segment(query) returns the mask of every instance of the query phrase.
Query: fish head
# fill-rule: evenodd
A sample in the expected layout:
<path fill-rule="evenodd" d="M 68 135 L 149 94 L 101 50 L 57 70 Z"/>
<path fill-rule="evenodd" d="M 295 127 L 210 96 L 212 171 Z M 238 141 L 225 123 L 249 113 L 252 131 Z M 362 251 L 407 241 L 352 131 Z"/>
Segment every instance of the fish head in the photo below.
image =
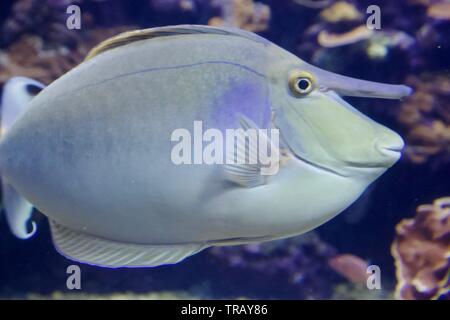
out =
<path fill-rule="evenodd" d="M 292 57 L 282 63 L 278 63 L 269 74 L 269 80 L 271 84 L 271 94 L 273 113 L 273 125 L 279 129 L 282 141 L 295 157 L 319 168 L 345 177 L 362 176 L 376 178 L 395 163 L 400 158 L 404 143 L 402 139 L 398 134 L 386 127 L 374 121 L 343 100 L 341 96 L 351 96 L 394 99 L 399 99 L 411 93 L 411 89 L 403 85 L 392 85 L 361 80 L 332 73 L 306 63 L 296 57 Z"/>

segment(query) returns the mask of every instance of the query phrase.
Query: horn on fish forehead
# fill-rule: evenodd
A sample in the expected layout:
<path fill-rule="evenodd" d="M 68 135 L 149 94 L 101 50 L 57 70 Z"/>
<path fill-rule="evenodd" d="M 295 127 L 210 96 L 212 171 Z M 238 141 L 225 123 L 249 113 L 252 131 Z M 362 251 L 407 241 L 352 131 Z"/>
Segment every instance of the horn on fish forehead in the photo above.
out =
<path fill-rule="evenodd" d="M 306 70 L 314 74 L 317 80 L 319 87 L 323 90 L 332 90 L 342 96 L 367 97 L 370 98 L 396 99 L 400 99 L 411 94 L 412 90 L 410 87 L 403 85 L 394 85 L 357 79 L 350 77 L 341 75 L 321 69 L 312 65 L 306 64 L 305 69 Z"/>

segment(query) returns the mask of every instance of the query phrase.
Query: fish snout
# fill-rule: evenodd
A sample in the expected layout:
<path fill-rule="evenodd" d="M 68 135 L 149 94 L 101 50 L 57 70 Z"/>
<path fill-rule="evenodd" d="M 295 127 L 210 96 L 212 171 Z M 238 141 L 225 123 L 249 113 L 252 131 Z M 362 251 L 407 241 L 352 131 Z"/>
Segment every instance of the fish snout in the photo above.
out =
<path fill-rule="evenodd" d="M 386 166 L 390 166 L 399 160 L 402 151 L 404 147 L 404 142 L 402 138 L 395 132 L 387 128 L 383 128 L 383 131 L 377 139 L 375 143 L 376 150 L 381 154 L 381 164 Z"/>

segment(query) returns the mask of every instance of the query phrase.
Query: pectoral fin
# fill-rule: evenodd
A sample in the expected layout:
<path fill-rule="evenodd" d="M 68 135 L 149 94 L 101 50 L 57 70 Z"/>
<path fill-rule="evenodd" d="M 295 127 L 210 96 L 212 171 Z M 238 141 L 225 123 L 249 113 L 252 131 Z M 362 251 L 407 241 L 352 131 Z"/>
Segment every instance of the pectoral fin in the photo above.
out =
<path fill-rule="evenodd" d="M 279 161 L 279 151 L 278 146 L 273 143 L 267 134 L 267 130 L 260 130 L 253 121 L 243 115 L 239 115 L 239 121 L 240 127 L 236 132 L 236 137 L 234 147 L 231 151 L 227 149 L 226 163 L 224 165 L 225 175 L 228 180 L 241 186 L 249 188 L 258 186 L 266 183 L 267 176 L 274 174 L 278 171 Z M 267 159 L 269 153 L 272 163 L 264 163 L 263 159 Z M 256 133 L 257 140 L 251 143 L 250 139 L 255 138 L 251 131 Z"/>

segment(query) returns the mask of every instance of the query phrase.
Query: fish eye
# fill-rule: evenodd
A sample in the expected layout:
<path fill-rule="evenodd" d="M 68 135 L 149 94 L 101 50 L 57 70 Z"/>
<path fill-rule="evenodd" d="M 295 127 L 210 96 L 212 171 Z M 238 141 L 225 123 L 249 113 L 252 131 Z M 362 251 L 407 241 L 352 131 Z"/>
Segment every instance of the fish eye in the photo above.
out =
<path fill-rule="evenodd" d="M 291 92 L 297 97 L 301 97 L 306 95 L 310 93 L 314 89 L 315 85 L 314 80 L 312 75 L 306 72 L 297 72 L 290 75 L 289 84 Z"/>

